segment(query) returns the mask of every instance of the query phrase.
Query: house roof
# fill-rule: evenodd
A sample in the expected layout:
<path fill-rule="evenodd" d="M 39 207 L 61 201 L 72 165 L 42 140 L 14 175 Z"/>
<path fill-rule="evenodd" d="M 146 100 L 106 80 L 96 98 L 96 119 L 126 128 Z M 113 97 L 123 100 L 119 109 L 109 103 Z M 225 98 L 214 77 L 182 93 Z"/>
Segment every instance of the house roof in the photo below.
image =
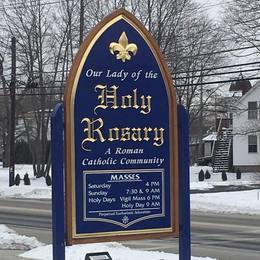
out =
<path fill-rule="evenodd" d="M 217 133 L 213 132 L 215 133 L 212 133 L 202 139 L 204 141 L 216 141 L 217 139 Z"/>
<path fill-rule="evenodd" d="M 249 80 L 247 80 L 242 77 L 243 78 L 240 78 L 236 81 L 231 83 L 231 85 L 229 89 L 229 91 L 242 91 L 242 94 L 245 95 L 252 87 L 252 86 Z"/>
<path fill-rule="evenodd" d="M 258 88 L 260 87 L 260 81 L 259 81 L 257 82 L 256 82 L 254 86 L 244 95 L 239 99 L 237 103 L 241 103 L 241 101 L 243 101 L 245 99 Z"/>

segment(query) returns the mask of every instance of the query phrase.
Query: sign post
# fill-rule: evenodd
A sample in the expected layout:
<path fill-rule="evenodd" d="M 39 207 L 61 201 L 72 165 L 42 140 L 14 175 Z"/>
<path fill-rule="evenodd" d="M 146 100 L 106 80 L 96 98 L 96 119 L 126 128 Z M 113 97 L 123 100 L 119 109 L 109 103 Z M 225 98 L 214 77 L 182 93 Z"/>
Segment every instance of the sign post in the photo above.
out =
<path fill-rule="evenodd" d="M 180 225 L 179 232 L 179 260 L 186 260 L 191 259 L 191 253 L 190 220 L 190 185 L 189 162 L 189 124 L 187 111 L 185 109 L 182 105 L 178 105 L 178 124 L 179 146 L 179 191 L 179 203 L 181 206 L 179 210 L 179 220 L 180 218 L 179 225 Z"/>
<path fill-rule="evenodd" d="M 65 225 L 64 190 L 64 142 L 63 138 L 64 128 L 64 121 L 63 108 L 62 104 L 57 104 L 52 114 L 51 121 L 51 133 L 52 139 L 51 143 L 52 163 L 52 211 L 53 247 L 53 260 L 65 260 Z"/>

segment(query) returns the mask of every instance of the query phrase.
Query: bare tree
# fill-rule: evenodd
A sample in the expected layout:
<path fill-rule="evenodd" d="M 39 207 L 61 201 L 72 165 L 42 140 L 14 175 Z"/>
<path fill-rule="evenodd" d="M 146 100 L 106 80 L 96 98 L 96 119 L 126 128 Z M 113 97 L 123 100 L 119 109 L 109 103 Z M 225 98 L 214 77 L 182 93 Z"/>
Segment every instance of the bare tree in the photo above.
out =
<path fill-rule="evenodd" d="M 53 22 L 57 18 L 51 10 L 51 7 L 39 0 L 31 0 L 29 1 L 24 0 L 20 1 L 12 1 L 8 9 L 4 13 L 7 26 L 5 33 L 16 37 L 18 41 L 17 52 L 18 69 L 20 77 L 17 90 L 19 97 L 17 100 L 18 106 L 19 116 L 23 119 L 26 137 L 32 154 L 34 172 L 37 177 L 45 176 L 48 173 L 50 164 L 50 156 L 48 140 L 50 120 L 50 114 L 53 106 L 61 97 L 60 91 L 63 91 L 63 86 L 64 74 L 59 72 L 60 68 L 64 67 L 64 59 L 62 59 L 64 51 L 68 53 L 67 47 L 63 47 L 67 44 L 66 39 L 68 33 L 68 29 L 59 31 Z M 61 38 L 53 37 L 55 31 Z M 65 57 L 66 63 L 69 57 Z M 21 82 L 25 84 L 19 86 Z M 68 28 L 68 24 L 64 27 Z"/>
<path fill-rule="evenodd" d="M 225 10 L 225 16 L 223 26 L 229 35 L 230 41 L 227 43 L 235 48 L 244 48 L 245 50 L 241 54 L 237 54 L 236 57 L 248 58 L 250 62 L 254 61 L 258 61 L 260 53 L 260 2 L 256 0 L 233 0 L 229 2 Z M 244 125 L 234 130 L 234 134 L 242 135 L 246 135 L 251 133 L 255 133 L 260 131 L 260 125 L 259 120 L 253 121 L 252 120 L 245 125 Z M 240 116 L 243 116 L 243 113 L 248 113 L 248 107 L 244 107 L 238 102 L 236 107 L 234 109 L 234 113 Z M 256 64 L 255 67 L 259 68 L 259 64 Z M 259 107 L 256 109 L 259 110 Z M 259 111 L 256 113 L 259 114 Z"/>
<path fill-rule="evenodd" d="M 248 53 L 248 55 L 255 54 L 260 52 L 260 2 L 257 0 L 232 0 L 228 2 L 227 7 L 225 11 L 225 17 L 224 21 L 223 26 L 227 31 L 230 36 L 231 40 L 230 42 L 235 46 L 249 46 L 254 47 Z"/>
<path fill-rule="evenodd" d="M 62 99 L 62 87 L 73 59 L 79 47 L 79 34 L 83 32 L 84 36 L 106 15 L 116 9 L 123 7 L 136 16 L 152 34 L 160 47 L 169 65 L 177 90 L 177 94 L 190 113 L 190 123 L 192 124 L 195 119 L 202 116 L 202 111 L 208 104 L 212 95 L 216 92 L 216 88 L 203 85 L 204 80 L 212 71 L 211 66 L 222 63 L 223 57 L 217 52 L 221 47 L 220 41 L 221 35 L 218 31 L 218 27 L 209 20 L 201 11 L 201 7 L 192 0 L 87 0 L 68 0 L 52 3 L 42 0 L 13 0 L 5 9 L 3 14 L 5 19 L 4 30 L 6 37 L 15 36 L 18 41 L 18 52 L 17 59 L 19 66 L 18 91 L 20 95 L 18 100 L 19 114 L 23 119 L 27 139 L 33 156 L 34 172 L 38 177 L 46 175 L 49 169 L 49 155 L 47 161 L 48 149 L 48 132 L 51 109 L 57 101 Z M 81 16 L 84 11 L 84 20 Z"/>
<path fill-rule="evenodd" d="M 210 68 L 223 62 L 223 57 L 218 51 L 222 48 L 221 39 L 223 35 L 220 31 L 218 26 L 211 21 L 208 17 L 203 14 L 201 7 L 192 0 L 149 0 L 139 1 L 135 0 L 129 1 L 103 1 L 99 1 L 87 1 L 86 6 L 86 15 L 89 26 L 91 27 L 98 22 L 107 14 L 117 8 L 124 7 L 136 16 L 146 27 L 154 37 L 161 49 L 169 65 L 178 93 L 179 98 L 183 101 L 191 116 L 190 121 L 191 124 L 198 116 L 202 107 L 206 105 L 212 95 L 216 92 L 216 88 L 210 88 L 206 86 L 201 87 L 201 83 L 208 74 L 214 71 Z M 201 102 L 200 97 L 201 91 L 203 91 L 203 101 L 199 109 L 197 104 Z"/>

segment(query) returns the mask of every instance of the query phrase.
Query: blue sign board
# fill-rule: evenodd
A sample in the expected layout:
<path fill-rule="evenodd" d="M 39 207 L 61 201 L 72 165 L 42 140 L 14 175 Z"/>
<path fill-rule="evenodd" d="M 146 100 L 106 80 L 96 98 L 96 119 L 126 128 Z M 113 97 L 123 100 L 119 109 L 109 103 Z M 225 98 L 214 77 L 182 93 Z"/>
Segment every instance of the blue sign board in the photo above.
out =
<path fill-rule="evenodd" d="M 177 120 L 175 94 L 167 68 L 157 45 L 143 26 L 130 14 L 124 10 L 119 10 L 104 19 L 89 35 L 81 47 L 73 65 L 66 88 L 65 99 L 66 201 L 67 228 L 68 236 L 67 240 L 69 244 L 80 243 L 87 241 L 107 241 L 113 238 L 122 239 L 157 237 L 178 233 L 178 165 L 177 142 Z"/>

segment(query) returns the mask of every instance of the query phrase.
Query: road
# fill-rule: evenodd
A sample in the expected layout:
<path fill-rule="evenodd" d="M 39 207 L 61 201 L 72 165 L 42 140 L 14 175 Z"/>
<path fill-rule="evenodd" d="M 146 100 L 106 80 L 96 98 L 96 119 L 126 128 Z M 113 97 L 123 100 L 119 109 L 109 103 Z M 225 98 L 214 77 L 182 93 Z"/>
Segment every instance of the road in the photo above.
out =
<path fill-rule="evenodd" d="M 260 260 L 260 216 L 235 215 L 217 214 L 204 214 L 197 212 L 192 212 L 191 221 L 192 219 L 192 254 L 195 256 L 208 256 L 223 260 Z M 51 243 L 51 205 L 49 200 L 43 200 L 0 199 L 0 223 L 5 224 L 14 229 L 20 234 L 37 237 L 42 242 L 47 243 Z M 148 250 L 156 250 L 174 253 L 178 253 L 178 239 L 170 238 L 165 239 L 153 240 L 131 241 L 123 243 L 132 248 L 138 248 Z"/>

